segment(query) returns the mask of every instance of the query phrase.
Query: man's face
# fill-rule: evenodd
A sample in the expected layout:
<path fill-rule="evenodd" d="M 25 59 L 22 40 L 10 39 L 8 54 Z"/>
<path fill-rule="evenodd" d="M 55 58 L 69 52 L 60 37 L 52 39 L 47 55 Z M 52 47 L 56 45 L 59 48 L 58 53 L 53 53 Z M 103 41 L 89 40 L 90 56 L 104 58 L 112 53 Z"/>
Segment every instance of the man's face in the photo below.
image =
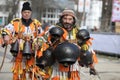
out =
<path fill-rule="evenodd" d="M 22 18 L 26 19 L 27 20 L 31 18 L 31 13 L 33 13 L 29 10 L 25 10 L 23 11 L 22 12 Z"/>
<path fill-rule="evenodd" d="M 63 23 L 63 27 L 68 31 L 71 31 L 73 27 L 73 23 L 74 21 L 73 16 L 67 15 L 65 15 L 62 19 Z"/>

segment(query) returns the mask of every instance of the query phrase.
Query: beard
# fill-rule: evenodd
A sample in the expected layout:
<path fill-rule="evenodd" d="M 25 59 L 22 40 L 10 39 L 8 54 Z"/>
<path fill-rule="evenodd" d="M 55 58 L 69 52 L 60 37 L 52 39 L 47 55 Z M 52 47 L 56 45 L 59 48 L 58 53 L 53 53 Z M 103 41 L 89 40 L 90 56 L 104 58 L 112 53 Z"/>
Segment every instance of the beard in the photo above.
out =
<path fill-rule="evenodd" d="M 63 23 L 63 27 L 68 31 L 71 31 L 73 29 L 73 25 L 69 23 L 65 23 L 64 25 Z"/>

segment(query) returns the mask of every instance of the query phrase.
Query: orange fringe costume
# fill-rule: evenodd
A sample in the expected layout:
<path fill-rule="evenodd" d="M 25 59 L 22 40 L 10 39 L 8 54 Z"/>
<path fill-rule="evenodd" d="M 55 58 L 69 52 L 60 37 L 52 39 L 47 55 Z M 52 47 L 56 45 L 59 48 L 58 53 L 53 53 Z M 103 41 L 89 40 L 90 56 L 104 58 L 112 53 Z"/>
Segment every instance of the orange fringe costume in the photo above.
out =
<path fill-rule="evenodd" d="M 11 38 L 10 43 L 10 44 L 14 42 L 14 38 L 15 40 L 19 40 L 19 49 L 18 53 L 16 57 L 13 58 L 15 58 L 12 69 L 13 75 L 13 80 L 25 80 L 27 79 L 26 74 L 27 73 L 29 74 L 29 78 L 31 78 L 33 80 L 37 80 L 37 77 L 36 79 L 35 75 L 38 71 L 38 68 L 36 68 L 35 63 L 35 56 L 33 56 L 28 60 L 23 57 L 22 53 L 24 40 L 25 38 L 25 31 L 27 31 L 25 26 L 22 24 L 21 19 L 17 18 L 13 20 L 12 19 L 11 23 L 6 26 L 5 25 L 4 31 L 5 29 L 5 33 L 6 31 Z M 33 38 L 32 38 L 33 40 L 37 37 L 36 33 L 39 31 L 36 30 L 40 29 L 39 30 L 41 29 L 41 24 L 38 20 L 34 19 L 33 18 L 33 22 L 29 25 L 29 28 L 31 32 L 27 34 L 27 38 L 28 36 L 30 39 L 31 35 Z M 42 54 L 40 51 L 42 50 L 37 50 L 37 52 L 35 54 L 40 57 Z M 43 75 L 42 71 L 40 69 L 39 74 L 39 75 Z M 1 42 L 2 44 L 2 39 Z M 12 34 L 12 38 L 11 36 Z"/>
<path fill-rule="evenodd" d="M 61 63 L 60 65 L 56 60 L 55 64 L 52 65 L 52 73 L 50 77 L 50 80 L 80 80 L 80 79 L 79 70 L 80 72 L 79 67 L 79 63 L 77 62 L 74 64 L 68 67 L 64 67 Z M 63 28 L 64 33 L 62 37 L 61 38 L 59 43 L 64 41 L 68 39 L 66 39 L 68 36 L 68 32 L 64 29 Z M 70 69 L 71 75 L 68 79 L 69 74 L 68 76 L 69 70 Z M 48 41 L 49 43 L 51 38 L 49 35 L 48 37 Z M 55 48 L 57 45 L 56 43 L 53 47 Z M 74 34 L 75 30 L 75 28 L 73 31 Z M 72 41 L 71 39 L 70 41 Z M 75 37 L 75 34 L 74 35 Z M 70 67 L 71 68 L 69 68 L 69 67 Z"/>
<path fill-rule="evenodd" d="M 65 67 L 57 62 L 52 66 L 53 68 L 51 79 L 52 80 L 80 80 L 80 73 L 79 75 L 80 71 L 80 67 L 79 69 L 80 66 L 77 60 L 76 63 L 72 65 L 68 67 Z M 76 43 L 77 39 L 76 41 L 76 34 L 74 34 L 78 31 L 75 29 L 72 30 L 72 35 L 71 33 L 72 37 L 71 36 L 72 39 L 67 38 L 71 35 L 67 35 L 70 34 L 64 29 L 63 28 L 64 32 L 62 39 L 64 42 L 64 40 L 68 40 L 69 42 Z M 91 51 L 93 55 L 92 57 L 94 62 L 93 63 L 98 63 L 98 60 L 96 54 L 92 49 Z M 87 48 L 87 49 L 90 48 L 90 47 L 92 44 L 91 40 L 93 40 L 93 38 L 91 38 L 86 42 Z M 68 76 L 69 68 L 70 67 L 71 75 L 68 79 L 69 74 Z M 91 64 L 90 67 L 94 67 L 93 64 Z M 75 40 L 72 40 L 73 39 Z"/>
<path fill-rule="evenodd" d="M 96 63 L 98 63 L 98 59 L 94 50 L 92 49 L 91 48 L 92 55 L 93 53 L 92 59 L 93 57 L 93 62 Z M 93 38 L 90 38 L 90 39 L 86 41 L 86 43 L 88 46 L 92 46 L 92 42 Z"/>
<path fill-rule="evenodd" d="M 52 74 L 50 78 L 52 80 L 80 80 L 80 73 L 79 75 L 80 71 L 80 67 L 79 69 L 80 66 L 77 60 L 76 63 L 68 67 L 64 67 L 61 63 L 60 65 L 57 61 L 52 67 L 53 71 L 52 70 Z M 93 53 L 92 59 L 93 57 L 93 62 L 94 64 L 91 64 L 90 67 L 95 67 L 93 66 L 95 63 L 98 63 L 98 60 L 95 52 L 91 49 L 92 55 Z M 66 41 L 68 37 L 66 36 L 68 36 L 68 32 L 64 29 L 63 28 L 64 32 L 64 33 L 61 39 L 61 43 L 63 39 L 63 42 L 65 39 Z M 91 44 L 92 46 L 92 41 L 90 41 L 94 39 L 92 38 L 91 37 L 88 41 L 87 40 L 85 44 L 87 45 L 86 49 L 90 49 Z M 75 35 L 76 37 L 75 33 L 76 31 L 75 28 L 72 32 L 74 35 L 71 37 L 75 39 L 73 40 L 69 40 L 69 39 L 67 40 L 73 43 L 76 43 L 76 39 Z M 71 76 L 69 77 L 68 78 L 69 74 L 68 76 L 69 68 L 71 72 Z M 48 37 L 48 41 L 50 41 L 50 37 Z M 78 60 L 80 60 L 79 58 Z"/>

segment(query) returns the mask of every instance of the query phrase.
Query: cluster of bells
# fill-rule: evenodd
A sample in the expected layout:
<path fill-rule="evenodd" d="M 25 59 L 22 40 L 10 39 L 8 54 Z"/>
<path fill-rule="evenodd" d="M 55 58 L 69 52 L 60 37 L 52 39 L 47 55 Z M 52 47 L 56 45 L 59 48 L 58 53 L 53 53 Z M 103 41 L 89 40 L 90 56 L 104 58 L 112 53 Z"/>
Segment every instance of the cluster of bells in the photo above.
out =
<path fill-rule="evenodd" d="M 25 57 L 27 58 L 25 59 L 30 59 L 33 54 L 32 47 L 32 45 L 30 41 L 25 41 L 23 46 L 23 50 L 22 53 L 24 54 L 21 54 Z M 11 48 L 10 51 L 15 58 L 19 52 L 19 43 L 17 39 L 15 42 L 11 44 Z"/>
<path fill-rule="evenodd" d="M 87 66 L 93 63 L 92 54 L 92 53 L 88 51 L 84 53 L 82 53 L 82 52 L 77 45 L 73 44 L 74 43 L 66 42 L 67 41 L 63 42 L 57 45 L 57 46 L 54 50 L 50 48 L 49 48 L 43 52 L 43 56 L 39 57 L 36 58 L 36 65 L 40 67 L 40 68 L 44 68 L 48 66 L 50 66 L 54 64 L 56 60 L 65 67 L 67 67 L 75 63 L 78 59 L 79 57 L 80 59 L 79 63 L 82 67 L 83 66 L 89 67 Z"/>
<path fill-rule="evenodd" d="M 42 56 L 40 57 L 36 57 L 36 65 L 40 67 L 41 68 L 45 68 L 45 67 L 53 65 L 56 60 L 61 64 L 63 64 L 63 66 L 68 67 L 70 65 L 74 64 L 80 56 L 81 60 L 79 63 L 81 64 L 85 64 L 86 65 L 92 63 L 92 54 L 91 56 L 90 52 L 86 52 L 86 54 L 82 55 L 82 54 L 78 46 L 72 43 L 66 41 L 64 42 L 63 42 L 57 45 L 57 46 L 54 50 L 51 48 L 49 48 L 44 51 Z M 30 59 L 33 53 L 32 49 L 31 48 L 31 43 L 28 41 L 27 40 L 24 44 L 22 54 L 23 52 L 23 56 L 27 58 L 25 59 Z M 11 46 L 10 52 L 13 53 L 13 56 L 16 57 L 18 53 L 19 49 L 19 44 L 17 40 L 16 41 L 16 42 L 12 44 L 12 48 Z"/>
<path fill-rule="evenodd" d="M 63 66 L 68 67 L 70 65 L 74 64 L 80 55 L 78 54 L 80 54 L 80 50 L 75 44 L 68 42 L 63 42 L 59 44 L 58 44 L 56 48 L 54 50 L 50 48 L 49 48 L 43 52 L 43 56 L 41 56 L 41 57 L 36 59 L 36 65 L 42 68 L 45 68 L 46 66 L 50 66 L 54 64 L 56 60 L 61 64 L 63 64 Z"/>

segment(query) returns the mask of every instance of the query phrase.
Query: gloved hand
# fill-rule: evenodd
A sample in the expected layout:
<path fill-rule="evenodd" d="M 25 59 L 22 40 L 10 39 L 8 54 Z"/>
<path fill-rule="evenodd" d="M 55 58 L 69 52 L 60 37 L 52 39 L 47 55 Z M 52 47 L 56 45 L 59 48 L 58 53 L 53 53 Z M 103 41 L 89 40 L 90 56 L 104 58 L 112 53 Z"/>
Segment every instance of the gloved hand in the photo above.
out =
<path fill-rule="evenodd" d="M 96 70 L 94 68 L 90 68 L 90 72 L 89 70 L 90 75 L 97 75 Z"/>

